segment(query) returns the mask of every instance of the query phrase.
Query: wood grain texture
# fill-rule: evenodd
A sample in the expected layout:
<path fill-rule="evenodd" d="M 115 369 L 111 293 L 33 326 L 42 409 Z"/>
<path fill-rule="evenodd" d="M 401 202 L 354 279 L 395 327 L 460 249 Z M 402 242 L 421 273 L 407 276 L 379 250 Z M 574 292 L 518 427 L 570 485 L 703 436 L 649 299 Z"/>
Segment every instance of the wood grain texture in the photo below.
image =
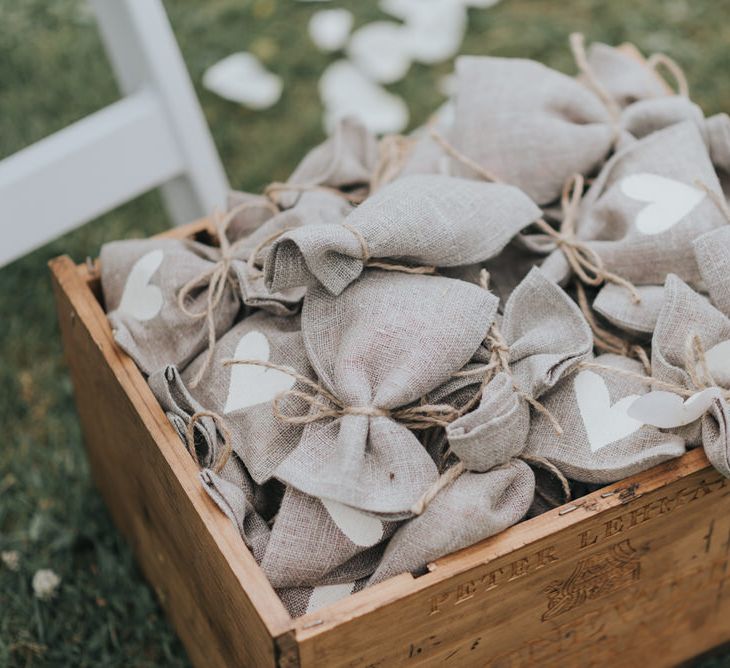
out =
<path fill-rule="evenodd" d="M 287 632 L 292 621 L 230 521 L 214 506 L 198 482 L 197 469 L 132 360 L 115 345 L 105 315 L 87 284 L 88 268 L 75 266 L 68 257 L 60 257 L 51 263 L 61 331 L 93 476 L 119 528 L 133 546 L 141 568 L 152 585 L 194 663 L 200 666 L 275 666 L 277 650 L 273 639 Z"/>
<path fill-rule="evenodd" d="M 730 483 L 707 465 L 702 451 L 695 452 L 578 500 L 574 511 L 565 513 L 569 505 L 516 526 L 495 537 L 438 561 L 430 573 L 415 579 L 403 576 L 355 595 L 324 610 L 296 620 L 301 666 L 414 666 L 418 665 L 491 666 L 604 666 L 621 656 L 621 666 L 670 666 L 730 639 L 730 595 L 728 561 L 730 550 Z"/>

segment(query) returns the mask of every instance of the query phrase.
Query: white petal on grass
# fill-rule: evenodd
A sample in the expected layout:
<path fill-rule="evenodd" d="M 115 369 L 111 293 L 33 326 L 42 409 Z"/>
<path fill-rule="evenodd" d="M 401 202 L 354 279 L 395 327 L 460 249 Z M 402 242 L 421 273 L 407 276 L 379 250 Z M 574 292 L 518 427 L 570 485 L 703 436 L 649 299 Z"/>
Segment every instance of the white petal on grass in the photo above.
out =
<path fill-rule="evenodd" d="M 410 67 L 411 59 L 408 46 L 406 42 L 406 28 L 400 24 L 388 21 L 378 21 L 367 24 L 353 33 L 347 48 L 348 55 L 354 64 L 358 66 L 369 78 L 381 83 L 393 83 L 403 78 Z"/>
<path fill-rule="evenodd" d="M 455 56 L 461 47 L 467 26 L 467 13 L 464 7 L 449 0 L 425 0 L 419 5 L 421 9 L 410 17 L 405 23 L 406 45 L 413 59 L 419 62 L 427 64 L 433 64 L 445 61 Z"/>
<path fill-rule="evenodd" d="M 14 550 L 6 551 L 0 552 L 0 559 L 5 566 L 10 570 L 15 572 L 19 570 L 20 556 L 18 552 Z"/>
<path fill-rule="evenodd" d="M 35 596 L 39 599 L 44 600 L 48 600 L 54 597 L 57 589 L 61 582 L 61 578 L 52 570 L 48 569 L 40 569 L 34 575 L 32 581 L 32 586 Z"/>
<path fill-rule="evenodd" d="M 351 63 L 346 60 L 340 60 L 330 65 L 323 74 L 319 83 L 320 96 L 325 106 L 324 124 L 326 130 L 331 131 L 338 120 L 347 116 L 356 116 L 359 120 L 374 133 L 394 133 L 402 131 L 407 125 L 409 116 L 408 109 L 403 100 L 399 97 L 390 93 L 371 81 Z"/>
<path fill-rule="evenodd" d="M 352 13 L 345 9 L 332 9 L 330 10 L 320 10 L 312 15 L 308 27 L 310 36 L 315 45 L 322 51 L 334 51 L 344 48 L 347 42 L 354 20 Z"/>
<path fill-rule="evenodd" d="M 269 108 L 277 102 L 281 95 L 283 86 L 280 78 L 264 68 L 258 59 L 252 53 L 240 52 L 228 56 L 207 69 L 203 76 L 203 86 L 209 90 L 224 98 L 257 110 Z"/>

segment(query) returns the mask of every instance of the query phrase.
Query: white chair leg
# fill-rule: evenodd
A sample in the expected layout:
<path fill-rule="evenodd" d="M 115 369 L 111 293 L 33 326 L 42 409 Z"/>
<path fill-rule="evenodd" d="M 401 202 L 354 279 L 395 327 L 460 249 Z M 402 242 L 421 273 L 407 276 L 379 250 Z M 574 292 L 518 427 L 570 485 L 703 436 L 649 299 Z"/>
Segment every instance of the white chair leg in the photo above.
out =
<path fill-rule="evenodd" d="M 103 41 L 123 93 L 129 94 L 144 88 L 152 89 L 158 94 L 184 161 L 183 171 L 163 187 L 163 199 L 174 222 L 180 224 L 210 213 L 215 208 L 224 208 L 229 186 L 163 6 L 160 0 L 91 0 L 97 16 Z"/>

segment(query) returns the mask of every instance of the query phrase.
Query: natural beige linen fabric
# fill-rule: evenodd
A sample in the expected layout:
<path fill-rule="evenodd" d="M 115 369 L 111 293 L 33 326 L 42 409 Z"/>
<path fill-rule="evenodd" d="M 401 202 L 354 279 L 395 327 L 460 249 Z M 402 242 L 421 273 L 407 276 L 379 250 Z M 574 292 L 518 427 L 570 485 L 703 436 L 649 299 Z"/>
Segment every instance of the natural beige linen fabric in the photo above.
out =
<path fill-rule="evenodd" d="M 273 399 L 288 390 L 305 389 L 289 375 L 279 370 L 247 365 L 224 366 L 224 361 L 231 359 L 257 359 L 288 367 L 308 378 L 314 378 L 304 345 L 298 317 L 276 317 L 264 312 L 258 312 L 241 321 L 217 342 L 211 362 L 195 389 L 189 389 L 190 379 L 194 377 L 203 361 L 202 357 L 198 358 L 181 374 L 170 368 L 150 378 L 150 386 L 165 410 L 176 413 L 186 422 L 199 407 L 221 415 L 230 434 L 232 447 L 244 463 L 254 480 L 260 484 L 271 478 L 276 468 L 299 443 L 303 427 L 282 421 L 274 413 Z M 204 417 L 199 424 L 202 439 L 220 444 L 220 437 L 212 420 Z M 282 401 L 281 409 L 298 413 L 306 411 L 306 404 L 296 397 L 288 397 Z"/>
<path fill-rule="evenodd" d="M 722 191 L 700 132 L 693 123 L 684 122 L 654 133 L 622 150 L 610 159 L 588 191 L 581 204 L 576 235 L 601 257 L 606 269 L 638 285 L 662 285 L 667 274 L 673 272 L 692 285 L 696 285 L 702 280 L 692 247 L 693 240 L 707 232 L 727 224 L 725 217 L 704 190 L 697 185 L 698 179 L 717 194 Z M 551 278 L 562 282 L 569 275 L 570 269 L 562 251 L 557 248 L 543 263 L 542 268 Z"/>
<path fill-rule="evenodd" d="M 150 374 L 170 364 L 183 368 L 208 345 L 208 328 L 204 318 L 193 318 L 183 312 L 178 305 L 178 294 L 185 284 L 214 267 L 221 254 L 217 248 L 191 241 L 167 239 L 116 241 L 105 244 L 101 251 L 101 280 L 107 314 L 116 342 L 135 362 L 145 374 Z M 240 300 L 237 292 L 230 283 L 226 283 L 221 301 L 214 311 L 216 336 L 220 336 L 231 327 L 240 308 Z M 191 313 L 205 313 L 208 294 L 205 282 L 186 304 Z"/>
<path fill-rule="evenodd" d="M 420 571 L 431 561 L 493 535 L 518 522 L 527 512 L 533 500 L 534 488 L 534 476 L 529 466 L 522 461 L 515 460 L 484 473 L 465 472 L 435 497 L 421 515 L 406 522 L 393 535 L 378 567 L 368 582 L 370 586 L 400 573 Z"/>
<path fill-rule="evenodd" d="M 694 250 L 697 262 L 705 287 L 713 304 L 725 315 L 730 317 L 730 224 L 713 231 L 699 237 L 694 241 Z"/>
<path fill-rule="evenodd" d="M 340 226 L 326 225 L 310 225 L 289 231 L 272 243 L 264 269 L 267 288 L 276 291 L 319 282 L 335 296 L 360 275 L 369 258 L 393 260 L 401 264 L 449 267 L 468 265 L 496 256 L 518 232 L 540 217 L 540 211 L 526 195 L 514 187 L 435 175 L 418 175 L 398 179 L 375 193 L 349 215 Z"/>
<path fill-rule="evenodd" d="M 369 270 L 336 297 L 320 286 L 309 290 L 302 311 L 302 330 L 309 359 L 322 387 L 346 407 L 362 414 L 344 414 L 339 417 L 325 417 L 306 425 L 300 443 L 279 466 L 274 475 L 308 495 L 331 500 L 390 519 L 407 517 L 414 502 L 437 478 L 436 466 L 413 432 L 391 416 L 363 414 L 369 410 L 392 411 L 418 404 L 419 399 L 443 383 L 465 365 L 479 347 L 495 315 L 498 299 L 479 287 L 454 279 Z M 317 401 L 328 404 L 326 397 L 318 396 Z"/>
<path fill-rule="evenodd" d="M 649 387 L 646 383 L 619 372 L 626 371 L 639 376 L 645 375 L 641 364 L 634 359 L 606 353 L 596 358 L 595 362 L 609 369 L 585 368 L 565 377 L 542 398 L 543 403 L 559 422 L 563 430 L 563 435 L 557 435 L 549 421 L 539 413 L 532 418 L 525 454 L 546 459 L 559 468 L 568 478 L 587 483 L 607 483 L 617 481 L 685 453 L 684 439 L 629 419 L 625 413 L 633 399 L 646 393 Z"/>
<path fill-rule="evenodd" d="M 593 302 L 593 309 L 608 320 L 613 325 L 626 332 L 634 335 L 647 336 L 653 333 L 659 313 L 664 301 L 664 289 L 662 285 L 654 285 L 638 286 L 637 290 L 641 300 L 639 303 L 635 303 L 631 295 L 624 287 L 609 283 L 602 287 Z"/>

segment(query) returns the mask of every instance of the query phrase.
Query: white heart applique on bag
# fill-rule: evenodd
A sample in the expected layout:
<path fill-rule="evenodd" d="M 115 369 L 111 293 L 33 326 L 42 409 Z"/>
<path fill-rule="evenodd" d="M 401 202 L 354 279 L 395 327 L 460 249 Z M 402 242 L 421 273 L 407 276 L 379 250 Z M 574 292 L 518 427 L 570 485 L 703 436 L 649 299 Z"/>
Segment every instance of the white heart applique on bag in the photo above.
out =
<path fill-rule="evenodd" d="M 621 192 L 632 199 L 648 204 L 636 215 L 635 224 L 639 232 L 645 235 L 655 235 L 666 231 L 678 223 L 700 203 L 707 194 L 703 191 L 675 180 L 649 173 L 639 173 L 624 177 L 620 183 Z"/>
<path fill-rule="evenodd" d="M 613 442 L 618 441 L 633 433 L 642 427 L 643 423 L 629 416 L 628 409 L 639 396 L 631 395 L 624 397 L 611 406 L 610 395 L 604 380 L 600 375 L 588 370 L 583 370 L 576 377 L 574 381 L 574 392 L 591 450 L 594 453 Z"/>
<path fill-rule="evenodd" d="M 327 510 L 335 524 L 352 543 L 361 547 L 369 547 L 379 542 L 383 536 L 384 528 L 381 520 L 334 501 L 322 499 L 322 503 Z"/>
<path fill-rule="evenodd" d="M 163 306 L 164 300 L 162 293 L 159 287 L 148 282 L 159 268 L 164 258 L 164 252 L 158 249 L 149 252 L 137 260 L 133 266 L 128 276 L 119 306 L 117 310 L 134 318 L 139 321 L 145 321 L 150 320 L 157 316 Z"/>
<path fill-rule="evenodd" d="M 228 395 L 223 413 L 228 413 L 255 405 L 271 401 L 280 394 L 292 388 L 296 381 L 294 377 L 279 370 L 253 365 L 236 365 L 231 367 Z M 265 335 L 257 331 L 252 331 L 243 336 L 239 341 L 236 348 L 234 358 L 239 359 L 248 359 L 268 362 L 270 357 L 270 348 L 269 343 Z"/>
<path fill-rule="evenodd" d="M 672 392 L 664 391 L 653 391 L 636 399 L 629 408 L 628 414 L 646 424 L 665 429 L 675 428 L 687 425 L 701 418 L 717 399 L 722 398 L 723 394 L 721 388 L 713 387 L 696 393 L 685 400 L 680 396 Z"/>

